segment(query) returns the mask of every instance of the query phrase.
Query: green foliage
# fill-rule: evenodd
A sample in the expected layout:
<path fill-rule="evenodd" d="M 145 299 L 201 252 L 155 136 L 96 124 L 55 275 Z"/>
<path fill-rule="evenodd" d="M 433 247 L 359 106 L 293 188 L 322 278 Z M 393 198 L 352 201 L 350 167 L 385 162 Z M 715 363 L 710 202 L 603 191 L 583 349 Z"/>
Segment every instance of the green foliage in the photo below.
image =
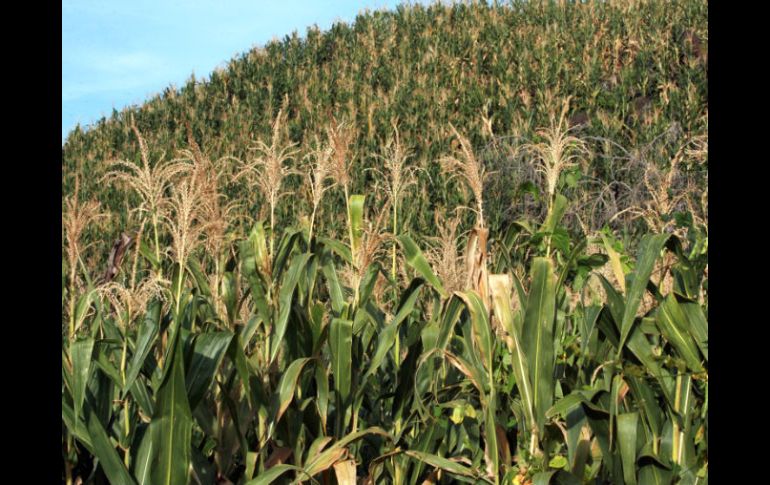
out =
<path fill-rule="evenodd" d="M 64 346 L 63 421 L 80 460 L 93 453 L 106 477 L 126 483 L 186 483 L 207 472 L 195 460 L 196 455 L 236 484 L 276 477 L 319 480 L 346 457 L 356 459 L 358 476 L 404 483 L 430 476 L 497 483 L 506 475 L 577 484 L 598 476 L 616 483 L 645 483 L 652 475 L 672 484 L 706 468 L 707 446 L 704 436 L 707 412 L 707 324 L 702 304 L 671 291 L 655 302 L 656 292 L 645 268 L 659 261 L 664 238 L 652 238 L 641 250 L 626 300 L 607 282 L 607 300 L 585 304 L 565 300 L 563 291 L 593 291 L 574 287 L 579 271 L 567 260 L 539 257 L 526 261 L 533 277 L 521 290 L 514 291 L 509 267 L 491 278 L 491 308 L 473 289 L 450 298 L 439 292 L 419 291 L 426 283 L 419 277 L 407 287 L 393 287 L 399 297 L 389 302 L 390 289 L 363 293 L 355 306 L 353 289 L 342 286 L 343 307 L 335 309 L 329 296 L 331 266 L 308 264 L 329 248 L 317 243 L 315 253 L 302 253 L 302 239 L 294 239 L 284 277 L 276 280 L 279 309 L 274 312 L 276 327 L 285 319 L 285 333 L 259 322 L 247 339 L 233 338 L 232 331 L 259 316 L 262 295 L 248 293 L 248 283 L 238 296 L 246 310 L 235 318 L 233 330 L 225 318 L 210 320 L 199 297 L 183 299 L 180 313 L 156 300 L 116 339 L 128 339 L 128 355 L 123 357 L 120 345 L 102 346 L 107 340 L 78 339 Z M 628 316 L 630 293 L 644 287 L 653 305 Z M 114 317 L 105 309 L 85 320 L 85 329 L 109 328 Z M 129 363 L 128 380 L 103 378 L 110 368 L 120 368 L 121 360 Z M 186 292 L 199 293 L 198 280 L 189 278 Z M 158 321 L 169 348 L 165 355 L 157 331 Z M 246 284 L 248 272 L 234 273 L 235 280 Z M 630 321 L 627 339 L 620 339 L 625 321 Z M 556 286 L 557 274 L 565 272 L 564 286 Z M 90 354 L 104 355 L 91 366 Z M 399 341 L 404 352 L 390 352 Z M 693 263 L 681 258 L 683 268 Z"/>
<path fill-rule="evenodd" d="M 443 207 L 454 207 L 464 202 L 437 162 L 449 150 L 449 121 L 482 151 L 478 154 L 490 172 L 497 171 L 485 191 L 485 211 L 493 229 L 499 231 L 510 225 L 523 212 L 538 213 L 543 203 L 524 196 L 538 180 L 508 149 L 524 140 L 537 138 L 536 130 L 547 125 L 563 99 L 570 97 L 570 125 L 583 123 L 577 128 L 592 151 L 586 167 L 564 171 L 558 185 L 565 194 L 586 194 L 574 209 L 593 230 L 608 224 L 628 229 L 634 210 L 610 221 L 618 210 L 642 204 L 635 188 L 642 178 L 644 167 L 638 161 L 664 166 L 680 145 L 707 134 L 708 92 L 704 55 L 707 45 L 707 1 L 683 0 L 672 2 L 503 2 L 399 7 L 393 11 L 362 12 L 352 24 L 338 23 L 325 33 L 310 27 L 303 37 L 296 33 L 245 53 L 204 79 L 191 79 L 178 89 L 171 87 L 140 106 L 117 112 L 86 130 L 77 128 L 69 135 L 62 149 L 63 194 L 73 193 L 75 171 L 91 174 L 80 182 L 82 199 L 98 198 L 116 216 L 90 237 L 107 233 L 110 239 L 132 224 L 122 213 L 135 199 L 114 185 L 99 182 L 107 161 L 116 158 L 139 162 L 139 149 L 128 119 L 133 115 L 154 158 L 164 153 L 173 158 L 187 143 L 186 122 L 192 136 L 213 160 L 228 156 L 243 160 L 250 159 L 255 141 L 269 136 L 275 114 L 285 104 L 289 140 L 308 148 L 315 136 L 324 134 L 331 116 L 349 120 L 356 130 L 348 161 L 356 168 L 348 194 L 367 194 L 376 178 L 372 168 L 383 169 L 378 157 L 397 119 L 402 144 L 411 151 L 421 190 L 399 209 L 399 218 L 420 235 L 435 236 L 434 215 Z M 293 203 L 280 205 L 275 216 L 284 228 L 310 210 L 299 177 L 290 177 L 283 186 L 294 193 Z M 326 198 L 321 211 L 329 232 L 340 235 L 346 225 L 337 194 Z M 239 181 L 226 187 L 228 199 L 241 202 L 239 212 L 254 215 L 255 191 Z M 689 166 L 686 175 L 703 185 L 703 171 Z M 293 164 L 304 171 L 310 162 L 297 159 Z"/>
<path fill-rule="evenodd" d="M 671 198 L 633 205 L 640 217 L 622 221 L 620 207 L 598 228 L 585 223 L 588 179 L 623 183 L 623 173 L 606 158 L 586 159 L 587 167 L 561 173 L 554 193 L 542 198 L 543 181 L 493 175 L 483 188 L 485 225 L 470 210 L 458 216 L 457 224 L 476 224 L 469 236 L 446 230 L 452 209 L 469 206 L 462 182 L 427 162 L 447 150 L 449 120 L 479 146 L 489 122 L 495 134 L 526 136 L 561 108 L 554 100 L 572 95 L 573 105 L 593 113 L 591 126 L 579 136 L 603 146 L 649 142 L 673 119 L 691 136 L 704 130 L 705 77 L 680 40 L 686 29 L 704 30 L 705 1 L 676 2 L 516 3 L 504 6 L 473 4 L 414 6 L 360 15 L 353 26 L 336 25 L 325 35 L 311 29 L 303 41 L 295 35 L 244 56 L 203 84 L 189 84 L 133 111 L 155 150 L 181 146 L 183 119 L 212 154 L 244 156 L 249 135 L 265 132 L 285 93 L 303 93 L 286 102 L 290 138 L 305 148 L 308 136 L 325 133 L 325 114 L 349 115 L 360 132 L 351 150 L 362 164 L 377 164 L 378 145 L 397 117 L 402 140 L 412 140 L 416 159 L 425 161 L 411 192 L 399 205 L 397 233 L 387 234 L 391 212 L 370 170 L 351 170 L 352 186 L 315 185 L 326 192 L 312 232 L 306 218 L 313 208 L 296 195 L 276 205 L 278 224 L 250 204 L 238 215 L 219 203 L 246 197 L 233 174 L 222 178 L 190 139 L 192 159 L 160 199 L 158 219 L 139 213 L 142 229 L 114 278 L 91 279 L 103 261 L 99 246 L 77 247 L 116 228 L 85 224 L 63 251 L 62 424 L 65 480 L 136 484 L 215 483 L 348 483 L 351 474 L 367 483 L 689 483 L 708 479 L 708 226 L 706 217 L 682 217 L 681 206 L 693 203 L 664 172 Z M 87 132 L 75 131 L 62 152 L 65 173 L 94 169 L 107 154 L 135 158 L 125 112 Z M 654 101 L 646 117 L 626 113 L 628 102 L 639 90 L 646 95 L 672 79 L 685 84 Z M 93 185 L 70 201 L 97 196 L 124 224 L 133 201 Z M 504 139 L 496 135 L 476 154 L 489 173 L 500 166 Z M 673 169 L 682 165 L 691 145 L 665 146 L 656 154 Z M 517 153 L 519 168 L 533 169 L 534 159 Z M 297 194 L 308 188 L 292 181 L 283 187 Z M 647 166 L 643 178 L 652 188 L 655 173 Z M 612 114 L 629 115 L 614 125 Z M 183 257 L 166 246 L 185 248 Z M 556 145 L 539 144 L 543 154 Z"/>

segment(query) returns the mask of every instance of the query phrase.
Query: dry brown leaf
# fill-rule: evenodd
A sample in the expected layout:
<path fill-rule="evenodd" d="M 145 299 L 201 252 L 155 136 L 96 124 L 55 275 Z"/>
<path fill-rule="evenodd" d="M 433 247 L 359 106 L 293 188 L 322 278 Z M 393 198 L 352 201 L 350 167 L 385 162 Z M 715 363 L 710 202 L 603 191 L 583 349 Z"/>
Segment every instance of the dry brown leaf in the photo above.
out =
<path fill-rule="evenodd" d="M 339 461 L 333 465 L 337 479 L 338 485 L 356 485 L 356 466 L 355 461 L 351 460 Z"/>

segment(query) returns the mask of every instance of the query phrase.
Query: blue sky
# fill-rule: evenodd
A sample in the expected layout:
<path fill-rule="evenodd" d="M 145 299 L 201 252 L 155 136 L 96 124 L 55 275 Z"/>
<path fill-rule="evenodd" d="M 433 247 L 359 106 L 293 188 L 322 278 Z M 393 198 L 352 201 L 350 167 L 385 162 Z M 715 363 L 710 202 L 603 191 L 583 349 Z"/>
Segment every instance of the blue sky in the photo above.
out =
<path fill-rule="evenodd" d="M 254 47 L 297 30 L 303 37 L 308 26 L 315 24 L 326 30 L 336 21 L 352 22 L 357 14 L 365 9 L 394 8 L 400 0 L 216 0 L 64 0 L 62 4 L 62 141 L 78 122 L 85 127 L 110 114 L 113 108 L 120 109 L 128 105 L 139 104 L 171 85 L 179 87 L 194 73 L 196 78 L 207 77 L 217 66 L 223 66 L 232 58 Z"/>

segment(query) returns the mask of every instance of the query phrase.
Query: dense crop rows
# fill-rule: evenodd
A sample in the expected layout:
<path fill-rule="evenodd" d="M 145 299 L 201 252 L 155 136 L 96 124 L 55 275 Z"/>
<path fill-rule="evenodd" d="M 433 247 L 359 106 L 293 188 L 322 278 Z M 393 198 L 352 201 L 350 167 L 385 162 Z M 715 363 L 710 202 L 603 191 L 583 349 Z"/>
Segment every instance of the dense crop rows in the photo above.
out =
<path fill-rule="evenodd" d="M 412 483 L 708 483 L 708 316 L 707 119 L 705 69 L 693 36 L 705 37 L 705 2 L 526 3 L 510 6 L 400 7 L 397 12 L 360 15 L 355 25 L 274 44 L 232 63 L 228 72 L 119 115 L 86 133 L 74 132 L 63 151 L 64 183 L 62 274 L 62 476 L 69 483 L 161 484 Z M 624 120 L 634 89 L 644 96 L 656 89 L 655 102 Z M 592 125 L 575 127 L 582 109 Z M 415 48 L 406 56 L 396 39 Z M 97 174 L 101 184 L 86 180 L 86 171 Z M 583 62 L 559 64 L 579 54 Z"/>
<path fill-rule="evenodd" d="M 676 152 L 687 142 L 690 149 L 700 147 L 708 129 L 707 45 L 707 2 L 703 0 L 601 2 L 517 2 L 498 5 L 415 6 L 360 14 L 353 25 L 337 24 L 328 33 L 311 28 L 303 38 L 295 34 L 246 53 L 203 81 L 192 79 L 179 90 L 171 88 L 139 107 L 115 113 L 87 131 L 77 129 L 69 135 L 62 153 L 65 194 L 73 193 L 75 172 L 90 174 L 80 182 L 81 197 L 98 199 L 114 216 L 100 221 L 99 235 L 108 234 L 97 253 L 107 252 L 109 243 L 134 222 L 126 219 L 126 208 L 138 203 L 133 195 L 103 182 L 109 160 L 117 158 L 140 164 L 140 153 L 130 126 L 131 114 L 146 137 L 154 159 L 176 157 L 179 150 L 188 146 L 188 130 L 210 157 L 248 159 L 257 140 L 270 138 L 271 123 L 283 105 L 289 139 L 308 151 L 317 137 L 323 138 L 331 119 L 349 122 L 354 132 L 349 158 L 354 173 L 350 181 L 350 193 L 366 193 L 377 181 L 376 168 L 383 170 L 381 156 L 397 122 L 403 144 L 411 153 L 410 164 L 420 168 L 416 174 L 421 189 L 401 214 L 414 231 L 436 237 L 433 220 L 443 209 L 465 204 L 463 189 L 444 177 L 438 160 L 453 148 L 451 124 L 471 141 L 490 171 L 502 173 L 485 186 L 488 224 L 497 233 L 522 216 L 542 217 L 546 206 L 536 192 L 540 178 L 515 148 L 536 138 L 536 131 L 561 111 L 563 99 L 571 97 L 568 116 L 592 151 L 580 174 L 571 175 L 569 224 L 592 232 L 606 226 L 637 235 L 645 230 L 640 208 L 646 209 L 654 194 L 641 180 L 647 177 L 652 188 L 667 174 Z M 290 223 L 311 212 L 311 195 L 303 187 L 303 177 L 287 179 L 286 188 L 294 192 L 293 203 L 277 206 L 278 220 Z M 705 185 L 706 173 L 702 164 L 680 164 L 673 168 L 670 190 L 679 195 Z M 234 215 L 254 218 L 261 205 L 242 178 L 221 188 L 237 204 Z M 326 198 L 321 208 L 333 214 L 345 203 L 341 193 Z M 699 201 L 679 205 L 698 217 L 704 215 Z M 344 231 L 344 218 L 324 221 L 339 235 Z M 294 167 L 306 173 L 312 160 L 296 157 Z M 473 225 L 469 214 L 463 222 L 464 230 Z"/>

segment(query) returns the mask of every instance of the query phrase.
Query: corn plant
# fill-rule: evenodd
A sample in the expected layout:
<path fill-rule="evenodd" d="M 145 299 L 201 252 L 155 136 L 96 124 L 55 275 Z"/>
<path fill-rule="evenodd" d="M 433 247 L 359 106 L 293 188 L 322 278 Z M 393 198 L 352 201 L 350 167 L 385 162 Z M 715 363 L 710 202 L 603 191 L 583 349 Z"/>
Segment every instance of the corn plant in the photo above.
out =
<path fill-rule="evenodd" d="M 707 107 L 703 106 L 705 2 L 686 2 L 461 4 L 406 7 L 361 15 L 353 26 L 337 24 L 325 35 L 313 30 L 247 54 L 202 84 L 195 81 L 88 131 L 72 133 L 63 151 L 63 167 L 75 175 L 66 181 L 62 263 L 62 472 L 64 483 L 177 484 L 360 483 L 623 484 L 708 482 L 708 201 L 695 190 L 707 180 Z M 81 183 L 79 174 L 113 158 L 104 176 L 131 189 L 120 194 Z M 167 162 L 153 154 L 166 148 L 179 156 Z M 662 98 L 647 100 L 657 85 Z M 256 143 L 255 158 L 245 151 Z"/>

